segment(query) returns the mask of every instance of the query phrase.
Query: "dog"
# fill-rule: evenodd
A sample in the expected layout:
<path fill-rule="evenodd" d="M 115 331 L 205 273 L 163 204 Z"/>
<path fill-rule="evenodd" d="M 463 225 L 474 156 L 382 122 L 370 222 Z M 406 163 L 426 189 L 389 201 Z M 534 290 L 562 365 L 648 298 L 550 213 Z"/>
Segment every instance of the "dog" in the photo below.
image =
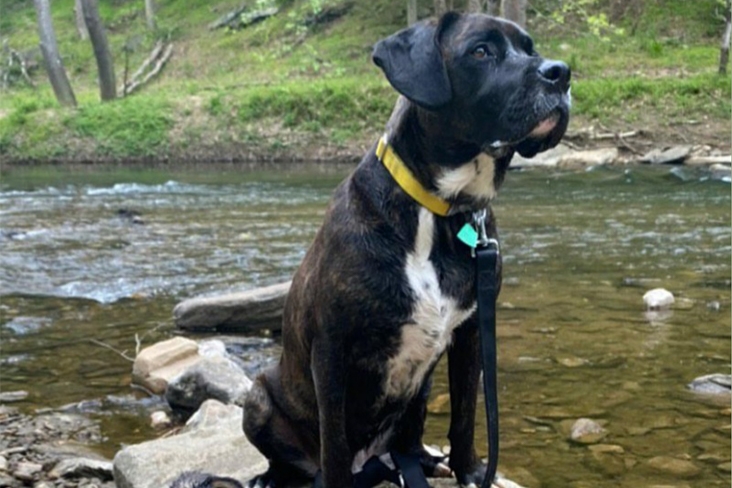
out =
<path fill-rule="evenodd" d="M 480 485 L 487 469 L 474 450 L 474 422 L 481 365 L 476 318 L 474 263 L 470 248 L 455 237 L 476 210 L 488 209 L 487 234 L 497 239 L 495 222 L 489 205 L 501 185 L 514 152 L 529 158 L 558 144 L 568 125 L 570 101 L 570 70 L 565 63 L 542 58 L 535 52 L 531 37 L 515 23 L 485 15 L 448 13 L 436 21 L 420 22 L 375 44 L 372 59 L 400 95 L 381 142 L 371 148 L 354 171 L 336 189 L 322 225 L 293 280 L 284 311 L 282 335 L 283 352 L 279 364 L 258 376 L 245 402 L 244 432 L 269 461 L 269 470 L 249 481 L 248 487 L 275 488 L 304 485 L 337 488 L 372 485 L 358 478 L 368 463 L 389 454 L 417 456 L 426 475 L 433 475 L 436 465 L 421 443 L 432 373 L 439 358 L 447 351 L 451 411 L 449 468 L 461 485 Z M 395 156 L 411 183 L 406 183 L 385 164 Z"/>

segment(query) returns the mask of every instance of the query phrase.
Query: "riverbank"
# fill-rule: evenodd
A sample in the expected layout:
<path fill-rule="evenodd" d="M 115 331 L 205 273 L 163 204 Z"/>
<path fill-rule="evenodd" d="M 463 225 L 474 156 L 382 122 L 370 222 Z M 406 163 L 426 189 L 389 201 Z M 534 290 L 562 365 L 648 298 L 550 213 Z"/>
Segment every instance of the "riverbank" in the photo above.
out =
<path fill-rule="evenodd" d="M 110 7 L 102 11 L 119 75 L 128 56 L 131 70 L 140 63 L 161 36 L 174 42 L 173 57 L 153 81 L 128 97 L 105 103 L 99 103 L 96 68 L 90 45 L 76 38 L 72 0 L 60 0 L 54 7 L 54 22 L 65 64 L 78 99 L 78 108 L 59 108 L 37 58 L 29 79 L 37 86 L 31 89 L 21 78 L 0 97 L 0 164 L 177 164 L 184 162 L 357 161 L 380 136 L 397 95 L 369 59 L 373 43 L 405 26 L 405 12 L 385 0 L 362 5 L 336 1 L 310 2 L 281 2 L 279 13 L 245 29 L 209 29 L 209 25 L 239 3 L 171 0 L 158 10 L 158 30 L 147 32 L 139 6 Z M 652 149 L 683 145 L 706 146 L 723 154 L 730 154 L 731 77 L 717 73 L 721 25 L 715 13 L 715 0 L 686 1 L 670 0 L 661 7 L 651 2 L 637 2 L 638 13 L 620 5 L 597 11 L 609 19 L 612 28 L 592 29 L 587 18 L 570 14 L 560 22 L 550 15 L 554 4 L 541 0 L 533 3 L 527 24 L 539 52 L 547 57 L 565 60 L 573 70 L 572 90 L 573 104 L 568 141 L 580 149 L 616 146 L 626 160 L 638 158 Z M 11 6 L 2 22 L 9 46 L 21 52 L 32 52 L 36 44 L 33 7 L 19 2 Z M 332 13 L 314 22 L 315 10 Z M 587 138 L 581 135 L 601 134 L 612 139 Z M 432 14 L 424 5 L 420 18 Z"/>

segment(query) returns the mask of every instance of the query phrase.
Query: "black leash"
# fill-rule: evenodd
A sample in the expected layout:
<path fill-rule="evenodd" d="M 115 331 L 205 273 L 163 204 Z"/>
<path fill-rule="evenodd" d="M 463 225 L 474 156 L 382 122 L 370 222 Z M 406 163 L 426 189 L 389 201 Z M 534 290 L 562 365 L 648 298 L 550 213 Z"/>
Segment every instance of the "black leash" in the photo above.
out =
<path fill-rule="evenodd" d="M 499 427 L 497 385 L 496 320 L 496 302 L 498 290 L 497 268 L 499 249 L 497 241 L 491 239 L 477 245 L 475 252 L 476 259 L 477 315 L 480 340 L 483 372 L 483 381 L 488 438 L 488 459 L 486 475 L 481 488 L 490 488 L 496 474 L 498 461 L 499 443 Z"/>

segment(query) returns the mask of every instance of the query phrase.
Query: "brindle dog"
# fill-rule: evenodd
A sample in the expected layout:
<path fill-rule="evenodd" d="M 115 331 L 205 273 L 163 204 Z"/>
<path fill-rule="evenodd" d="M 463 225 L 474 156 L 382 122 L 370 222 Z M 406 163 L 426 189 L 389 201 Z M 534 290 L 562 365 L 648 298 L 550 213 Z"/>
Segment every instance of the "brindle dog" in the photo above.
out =
<path fill-rule="evenodd" d="M 570 101 L 570 71 L 566 64 L 539 57 L 528 34 L 514 23 L 484 15 L 447 13 L 437 22 L 421 22 L 376 44 L 372 58 L 401 96 L 388 124 L 385 139 L 425 189 L 450 203 L 449 216 L 434 215 L 404 192 L 371 149 L 351 175 L 336 190 L 322 226 L 296 274 L 285 307 L 282 336 L 283 352 L 279 364 L 258 377 L 246 401 L 244 427 L 247 436 L 269 460 L 270 470 L 248 482 L 250 487 L 279 488 L 312 483 L 330 488 L 352 487 L 366 461 L 389 452 L 423 456 L 425 473 L 432 474 L 434 466 L 421 444 L 431 374 L 439 358 L 448 351 L 451 412 L 449 466 L 461 485 L 480 484 L 486 472 L 474 449 L 474 424 L 480 365 L 475 306 L 474 262 L 470 249 L 455 236 L 476 210 L 488 208 L 516 151 L 527 158 L 556 145 L 566 131 Z M 488 235 L 496 236 L 495 224 L 489 209 Z"/>

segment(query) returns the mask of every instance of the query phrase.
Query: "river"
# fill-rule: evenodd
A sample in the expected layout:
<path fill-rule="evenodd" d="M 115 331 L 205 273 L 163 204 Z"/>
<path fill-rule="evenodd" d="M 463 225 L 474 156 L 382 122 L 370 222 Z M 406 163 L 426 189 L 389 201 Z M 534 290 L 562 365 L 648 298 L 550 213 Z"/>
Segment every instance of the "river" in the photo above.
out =
<path fill-rule="evenodd" d="M 685 385 L 699 375 L 730 372 L 730 185 L 700 168 L 635 166 L 510 172 L 495 205 L 504 261 L 504 288 L 499 298 L 498 335 L 502 451 L 500 469 L 531 486 L 583 487 L 646 486 L 676 482 L 680 476 L 650 460 L 660 456 L 683 460 L 697 468 L 687 483 L 691 486 L 727 486 L 729 482 L 730 438 L 729 396 L 721 401 L 689 392 Z M 320 224 L 329 195 L 350 166 L 287 165 L 250 168 L 221 165 L 199 165 L 180 168 L 58 167 L 5 168 L 0 179 L 0 391 L 26 390 L 30 396 L 18 404 L 24 411 L 69 407 L 100 419 L 106 440 L 97 449 L 110 457 L 122 444 L 154 437 L 146 418 L 156 402 L 130 389 L 131 362 L 135 350 L 175 334 L 170 311 L 182 298 L 262 287 L 289 279 Z M 425 441 L 444 446 L 449 415 L 439 404 L 448 388 L 443 364 L 437 370 Z M 608 429 L 603 448 L 590 448 L 567 441 L 567 427 L 578 417 L 591 417 Z M 676 307 L 667 314 L 646 314 L 641 298 L 647 289 L 665 287 L 676 295 Z M 478 419 L 478 448 L 485 452 L 485 424 Z"/>

